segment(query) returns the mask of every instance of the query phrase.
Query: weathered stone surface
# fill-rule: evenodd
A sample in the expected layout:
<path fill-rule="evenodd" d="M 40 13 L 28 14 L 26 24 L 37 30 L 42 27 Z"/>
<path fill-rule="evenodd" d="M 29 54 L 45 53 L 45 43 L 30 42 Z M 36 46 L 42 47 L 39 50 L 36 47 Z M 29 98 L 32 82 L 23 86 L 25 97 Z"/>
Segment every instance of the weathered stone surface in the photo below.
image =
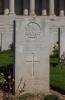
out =
<path fill-rule="evenodd" d="M 9 32 L 11 33 L 7 32 L 3 32 L 5 33 L 2 33 L 2 50 L 5 50 L 10 49 L 10 44 L 12 44 L 13 40 L 13 33 Z"/>
<path fill-rule="evenodd" d="M 15 51 L 16 56 L 15 61 L 15 87 L 16 91 L 20 91 L 19 90 L 19 89 L 17 90 L 17 88 L 19 84 L 20 83 L 20 88 L 19 86 L 20 90 L 21 88 L 25 82 L 25 91 L 29 92 L 38 93 L 44 93 L 49 92 L 49 51 L 50 47 L 49 42 L 50 44 L 49 35 L 50 37 L 49 33 L 48 20 L 43 20 L 43 17 L 42 19 L 35 17 L 27 17 L 29 18 L 24 18 L 24 20 L 17 20 L 16 23 L 16 46 L 15 44 L 16 48 Z M 22 81 L 20 80 L 22 79 Z M 21 81 L 21 84 L 20 82 Z"/>
<path fill-rule="evenodd" d="M 65 26 L 63 26 L 62 28 L 61 26 L 60 34 L 61 32 L 60 37 L 60 58 L 63 54 L 65 57 Z"/>

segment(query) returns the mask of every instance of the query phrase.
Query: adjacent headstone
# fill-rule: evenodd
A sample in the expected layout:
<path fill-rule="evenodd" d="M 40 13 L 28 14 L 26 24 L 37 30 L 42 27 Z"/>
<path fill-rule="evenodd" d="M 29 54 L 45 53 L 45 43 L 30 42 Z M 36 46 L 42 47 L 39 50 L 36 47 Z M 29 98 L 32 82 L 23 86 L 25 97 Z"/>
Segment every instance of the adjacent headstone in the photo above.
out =
<path fill-rule="evenodd" d="M 44 20 L 41 16 L 41 18 L 37 17 L 25 17 L 21 19 L 18 19 L 16 22 L 16 33 L 15 37 L 16 35 L 15 50 L 15 92 L 19 92 L 23 87 L 24 85 L 24 90 L 25 92 L 40 93 L 45 93 L 49 92 L 49 57 L 50 41 L 49 43 L 50 39 L 48 23 L 48 20 Z"/>
<path fill-rule="evenodd" d="M 54 27 L 51 27 L 50 30 L 50 54 L 52 54 L 53 49 L 54 45 L 56 45 L 58 41 L 58 28 Z"/>
<path fill-rule="evenodd" d="M 65 26 L 64 26 L 60 28 L 60 58 L 63 54 L 65 57 Z"/>
<path fill-rule="evenodd" d="M 4 50 L 6 50 L 10 49 L 10 45 L 12 44 L 13 40 L 13 32 L 3 32 L 2 35 L 1 39 L 2 43 L 1 41 L 2 51 Z"/>

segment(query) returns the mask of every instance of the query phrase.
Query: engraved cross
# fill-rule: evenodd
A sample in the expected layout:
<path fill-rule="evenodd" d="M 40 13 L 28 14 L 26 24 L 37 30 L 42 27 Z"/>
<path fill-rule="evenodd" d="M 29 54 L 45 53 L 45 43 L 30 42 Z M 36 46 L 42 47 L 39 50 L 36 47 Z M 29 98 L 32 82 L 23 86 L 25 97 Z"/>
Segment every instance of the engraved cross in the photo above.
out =
<path fill-rule="evenodd" d="M 33 54 L 32 52 L 33 58 L 32 60 L 25 61 L 33 64 L 33 77 L 34 75 L 34 69 L 35 63 L 39 63 L 41 61 L 35 60 L 34 52 Z"/>

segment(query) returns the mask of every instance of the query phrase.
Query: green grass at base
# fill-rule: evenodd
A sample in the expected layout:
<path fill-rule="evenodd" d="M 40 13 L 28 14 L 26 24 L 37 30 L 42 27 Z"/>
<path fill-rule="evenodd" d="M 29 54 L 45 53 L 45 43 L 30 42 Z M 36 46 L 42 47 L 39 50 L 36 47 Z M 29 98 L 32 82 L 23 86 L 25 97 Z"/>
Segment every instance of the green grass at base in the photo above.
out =
<path fill-rule="evenodd" d="M 50 83 L 51 87 L 64 94 L 65 94 L 65 66 L 64 66 L 61 68 L 60 64 L 59 66 L 53 67 L 50 68 Z"/>
<path fill-rule="evenodd" d="M 54 95 L 48 95 L 46 96 L 45 96 L 44 100 L 60 100 L 60 98 L 58 96 Z"/>
<path fill-rule="evenodd" d="M 28 93 L 21 95 L 19 98 L 19 100 L 29 100 L 27 99 L 34 96 L 34 95 L 30 93 Z"/>
<path fill-rule="evenodd" d="M 13 54 L 11 50 L 6 51 L 0 52 L 0 66 L 6 66 L 13 63 Z"/>

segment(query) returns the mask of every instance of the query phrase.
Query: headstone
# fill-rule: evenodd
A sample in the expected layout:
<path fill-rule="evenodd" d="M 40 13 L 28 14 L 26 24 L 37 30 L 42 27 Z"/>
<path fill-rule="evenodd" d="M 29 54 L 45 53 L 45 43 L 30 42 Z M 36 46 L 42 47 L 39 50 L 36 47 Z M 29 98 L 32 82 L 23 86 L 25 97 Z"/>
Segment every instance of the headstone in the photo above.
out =
<path fill-rule="evenodd" d="M 65 26 L 63 26 L 60 30 L 60 58 L 63 54 L 65 57 Z"/>
<path fill-rule="evenodd" d="M 2 45 L 1 43 L 2 47 L 2 51 L 5 50 L 11 49 L 10 48 L 11 43 L 12 45 L 13 40 L 12 36 L 13 37 L 12 33 L 13 35 L 13 32 L 3 32 L 2 35 Z"/>
<path fill-rule="evenodd" d="M 53 49 L 54 45 L 56 45 L 58 41 L 58 23 L 56 18 L 54 17 L 52 18 L 51 16 L 50 21 L 49 27 L 50 29 L 50 54 L 53 54 Z"/>
<path fill-rule="evenodd" d="M 15 92 L 19 92 L 19 90 L 23 88 L 23 85 L 24 87 L 24 91 L 26 92 L 39 93 L 48 93 L 49 91 L 49 54 L 50 44 L 49 39 L 50 41 L 49 36 L 50 36 L 49 33 L 48 20 L 44 20 L 44 18 L 40 17 L 42 18 L 34 17 L 25 17 L 21 19 L 18 19 L 16 22 L 16 33 L 15 37 L 16 35 L 15 50 Z M 24 85 L 25 84 L 25 87 Z"/>
<path fill-rule="evenodd" d="M 0 51 L 2 51 L 2 33 L 0 33 Z"/>
<path fill-rule="evenodd" d="M 55 46 L 58 41 L 58 28 L 55 27 L 51 27 L 50 30 L 50 53 L 51 55 L 53 50 L 54 44 Z"/>
<path fill-rule="evenodd" d="M 1 45 L 2 47 L 1 43 L 2 45 L 1 40 L 1 32 L 0 35 L 0 52 L 1 50 Z"/>

